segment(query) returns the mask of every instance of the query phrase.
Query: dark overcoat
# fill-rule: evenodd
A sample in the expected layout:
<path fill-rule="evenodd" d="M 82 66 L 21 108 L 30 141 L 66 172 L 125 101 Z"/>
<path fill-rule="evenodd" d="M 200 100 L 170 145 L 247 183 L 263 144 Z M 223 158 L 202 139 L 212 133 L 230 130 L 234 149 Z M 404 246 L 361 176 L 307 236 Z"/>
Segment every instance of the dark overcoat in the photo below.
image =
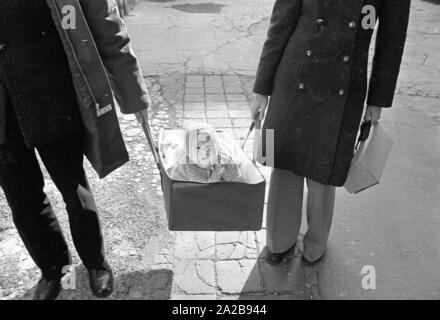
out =
<path fill-rule="evenodd" d="M 85 153 L 100 177 L 104 177 L 128 161 L 128 157 L 119 127 L 116 115 L 116 106 L 118 105 L 122 113 L 134 113 L 148 108 L 150 99 L 137 58 L 133 51 L 125 24 L 119 14 L 116 0 L 46 0 L 51 10 L 53 18 L 66 52 L 80 104 L 80 109 L 86 132 L 85 145 Z M 62 23 L 65 16 L 64 8 L 75 8 L 76 28 L 65 28 Z"/>
<path fill-rule="evenodd" d="M 118 12 L 116 0 L 45 0 L 43 6 L 40 1 L 29 2 L 26 14 L 40 20 L 21 24 L 28 29 L 20 31 L 22 38 L 6 32 L 0 40 L 0 69 L 5 79 L 0 79 L 0 120 L 5 119 L 1 108 L 7 89 L 14 101 L 14 108 L 26 143 L 30 148 L 44 145 L 61 138 L 77 127 L 75 119 L 78 112 L 85 132 L 85 153 L 100 177 L 104 177 L 128 161 L 128 156 L 116 117 L 116 106 L 118 105 L 122 113 L 134 113 L 148 108 L 150 100 L 138 61 L 132 49 L 126 27 Z M 75 22 L 72 29 L 63 25 L 69 13 L 73 15 Z M 19 1 L 5 1 L 3 5 L 17 6 Z M 2 26 L 10 20 L 0 15 Z M 39 10 L 31 15 L 29 10 Z M 0 134 L 2 130 L 0 121 Z"/>
<path fill-rule="evenodd" d="M 410 7 L 410 0 L 276 0 L 266 41 L 264 45 L 253 92 L 271 96 L 263 129 L 274 129 L 274 167 L 288 170 L 326 185 L 342 186 L 346 181 L 365 104 L 386 108 L 391 107 L 394 95 L 406 38 Z M 369 22 L 372 13 L 377 15 L 378 29 L 371 77 L 368 85 L 367 75 L 370 44 L 373 32 Z"/>

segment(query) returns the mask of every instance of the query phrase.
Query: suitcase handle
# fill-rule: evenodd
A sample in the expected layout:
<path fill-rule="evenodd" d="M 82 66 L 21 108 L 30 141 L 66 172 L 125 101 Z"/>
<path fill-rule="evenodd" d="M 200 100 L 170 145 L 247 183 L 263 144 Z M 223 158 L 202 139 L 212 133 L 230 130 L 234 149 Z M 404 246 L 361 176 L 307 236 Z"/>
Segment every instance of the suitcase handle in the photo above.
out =
<path fill-rule="evenodd" d="M 158 148 L 155 143 L 154 140 L 150 127 L 147 121 L 146 122 L 144 118 L 142 122 L 142 127 L 148 142 L 150 148 L 152 153 L 158 169 L 161 170 L 161 166 L 159 161 L 159 157 Z"/>

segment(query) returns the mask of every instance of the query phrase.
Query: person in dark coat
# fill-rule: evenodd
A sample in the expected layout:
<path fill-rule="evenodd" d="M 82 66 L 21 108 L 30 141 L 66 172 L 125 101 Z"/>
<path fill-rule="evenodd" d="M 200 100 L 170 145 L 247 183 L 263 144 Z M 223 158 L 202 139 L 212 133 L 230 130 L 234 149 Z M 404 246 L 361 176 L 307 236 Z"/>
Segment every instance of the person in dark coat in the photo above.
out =
<path fill-rule="evenodd" d="M 269 249 L 268 261 L 274 264 L 279 263 L 296 242 L 301 222 L 304 177 L 308 183 L 307 217 L 309 228 L 304 238 L 303 260 L 313 263 L 320 260 L 324 254 L 334 210 L 335 187 L 344 186 L 353 156 L 354 147 L 366 103 L 365 119 L 375 122 L 380 118 L 382 109 L 391 108 L 405 44 L 410 8 L 410 0 L 275 0 L 268 36 L 263 48 L 253 90 L 256 95 L 250 111 L 254 120 L 264 118 L 263 133 L 268 129 L 274 129 L 274 159 L 268 204 L 267 244 Z M 378 20 L 378 29 L 371 76 L 367 85 L 367 73 L 371 38 Z"/>
<path fill-rule="evenodd" d="M 87 99 L 80 100 L 71 70 L 73 56 L 67 54 L 55 22 L 59 22 L 51 10 L 57 0 L 38 1 L 32 0 L 0 0 L 0 183 L 12 212 L 13 220 L 24 243 L 33 259 L 42 272 L 42 277 L 35 290 L 34 299 L 55 299 L 59 293 L 61 277 L 71 263 L 71 255 L 50 202 L 44 191 L 44 180 L 35 152 L 36 148 L 50 176 L 62 195 L 67 209 L 73 241 L 79 255 L 89 273 L 91 289 L 97 297 L 109 296 L 113 290 L 113 273 L 105 257 L 103 239 L 98 217 L 98 210 L 83 167 L 84 140 L 85 132 L 80 109 L 89 106 L 83 104 Z M 70 1 L 79 8 L 80 3 L 89 22 L 88 28 L 100 38 L 96 40 L 99 51 L 104 55 L 103 60 L 109 72 L 118 71 L 118 61 L 123 61 L 124 71 L 112 76 L 119 81 L 114 93 L 125 99 L 120 110 L 125 113 L 135 113 L 140 121 L 146 121 L 149 98 L 138 63 L 131 49 L 130 42 L 114 0 Z M 107 128 L 114 136 L 120 136 L 119 128 Z M 105 83 L 106 79 L 88 79 L 101 83 Z"/>

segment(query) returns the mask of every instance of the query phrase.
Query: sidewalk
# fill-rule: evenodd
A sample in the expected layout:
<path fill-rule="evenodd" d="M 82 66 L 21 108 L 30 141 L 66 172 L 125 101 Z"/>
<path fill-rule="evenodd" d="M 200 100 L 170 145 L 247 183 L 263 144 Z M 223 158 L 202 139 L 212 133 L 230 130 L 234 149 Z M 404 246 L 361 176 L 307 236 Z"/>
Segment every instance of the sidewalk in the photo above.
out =
<path fill-rule="evenodd" d="M 100 182 L 88 165 L 87 171 L 100 208 L 107 253 L 115 272 L 117 287 L 111 299 L 363 299 L 399 298 L 440 299 L 440 199 L 440 85 L 440 5 L 434 1 L 414 0 L 408 41 L 394 107 L 384 112 L 382 122 L 395 144 L 381 184 L 356 196 L 348 195 L 343 188 L 338 189 L 334 223 L 325 260 L 313 269 L 300 264 L 301 240 L 286 262 L 273 268 L 264 261 L 265 229 L 258 232 L 168 232 L 161 196 L 160 179 L 140 128 L 133 116 L 118 115 L 132 162 Z M 265 37 L 274 0 L 169 0 L 141 1 L 125 20 L 152 96 L 151 125 L 156 135 L 161 127 L 179 127 L 193 121 L 206 121 L 229 132 L 238 140 L 243 138 L 250 124 L 248 106 L 260 51 Z M 5 199 L 0 191 L 0 299 L 28 299 L 38 278 L 38 271 L 23 246 L 13 226 Z M 75 253 L 74 261 L 78 271 L 78 288 L 62 292 L 61 299 L 91 299 L 85 271 Z M 61 198 L 48 178 L 47 190 L 68 236 L 68 227 Z M 363 290 L 361 270 L 364 265 L 374 266 L 377 273 L 377 290 Z M 261 168 L 269 183 L 270 169 Z M 252 139 L 246 145 L 247 152 L 251 151 Z"/>

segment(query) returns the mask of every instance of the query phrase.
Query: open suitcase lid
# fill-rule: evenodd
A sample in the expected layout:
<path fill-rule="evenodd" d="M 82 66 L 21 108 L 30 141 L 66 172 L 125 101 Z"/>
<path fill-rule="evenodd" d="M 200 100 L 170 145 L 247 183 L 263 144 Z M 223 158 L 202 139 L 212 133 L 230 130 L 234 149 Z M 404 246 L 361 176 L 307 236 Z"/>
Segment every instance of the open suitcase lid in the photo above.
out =
<path fill-rule="evenodd" d="M 169 167 L 167 167 L 167 162 L 163 154 L 162 149 L 163 142 L 165 138 L 169 135 L 174 135 L 183 139 L 184 130 L 180 129 L 166 129 L 162 128 L 159 134 L 159 138 L 157 150 L 158 150 L 158 159 L 163 172 L 170 180 L 189 183 L 207 184 L 230 183 L 239 183 L 251 185 L 255 185 L 266 182 L 264 177 L 256 166 L 250 159 L 246 153 L 240 148 L 235 140 L 231 136 L 226 133 L 219 130 L 215 131 L 222 137 L 232 144 L 236 145 L 236 152 L 239 158 L 240 167 L 243 179 L 243 181 L 237 182 L 205 182 L 186 180 L 177 180 L 172 178 L 169 174 Z"/>

